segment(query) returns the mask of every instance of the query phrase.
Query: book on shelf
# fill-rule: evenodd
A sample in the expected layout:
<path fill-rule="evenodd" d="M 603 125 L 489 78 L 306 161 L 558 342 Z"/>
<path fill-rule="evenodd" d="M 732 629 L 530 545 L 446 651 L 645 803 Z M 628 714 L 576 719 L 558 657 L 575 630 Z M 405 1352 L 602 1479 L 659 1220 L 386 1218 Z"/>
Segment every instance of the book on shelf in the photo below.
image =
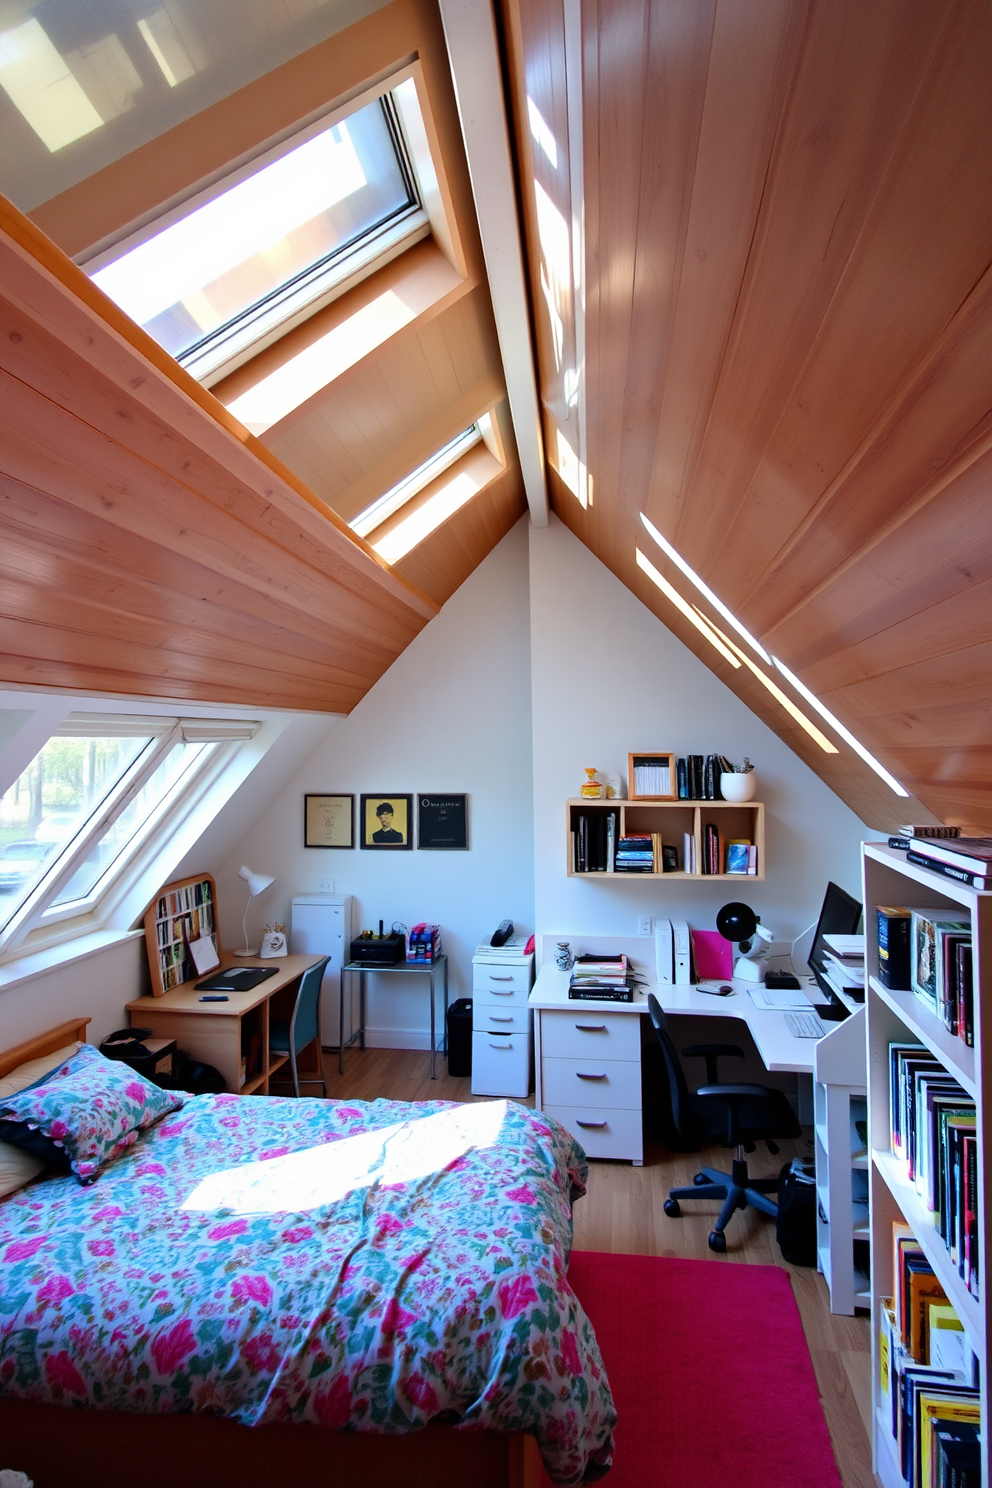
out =
<path fill-rule="evenodd" d="M 685 757 L 678 757 L 676 764 L 676 792 L 678 799 L 688 799 L 689 795 L 687 761 Z"/>
<path fill-rule="evenodd" d="M 573 816 L 572 843 L 573 871 L 577 873 L 606 873 L 613 872 L 619 823 L 619 811 L 614 809 L 605 810 L 601 809 L 594 811 L 578 811 Z"/>
<path fill-rule="evenodd" d="M 910 974 L 911 990 L 935 1016 L 941 1016 L 944 968 L 944 942 L 948 936 L 970 936 L 970 922 L 959 918 L 950 918 L 946 906 L 933 909 L 913 909 L 912 914 L 910 955 Z"/>
<path fill-rule="evenodd" d="M 904 824 L 899 827 L 899 834 L 908 837 L 922 839 L 926 838 L 937 839 L 960 838 L 960 828 L 955 826 L 948 826 L 940 824 Z"/>
<path fill-rule="evenodd" d="M 655 873 L 655 844 L 651 834 L 631 835 L 619 837 L 616 848 L 614 871 L 618 873 Z"/>
<path fill-rule="evenodd" d="M 893 990 L 910 990 L 910 952 L 911 910 L 896 906 L 878 906 L 876 913 L 879 980 L 883 987 Z"/>
<path fill-rule="evenodd" d="M 749 849 L 752 845 L 749 839 L 736 838 L 728 840 L 726 848 L 725 872 L 729 874 L 747 874 L 749 870 Z"/>
<path fill-rule="evenodd" d="M 952 840 L 921 840 L 918 844 L 914 843 L 914 851 L 934 862 L 941 862 L 969 873 L 992 878 L 992 837 L 962 837 Z"/>
<path fill-rule="evenodd" d="M 958 867 L 932 857 L 925 851 L 911 849 L 906 852 L 907 861 L 917 866 L 923 867 L 944 877 L 981 891 L 986 891 L 992 887 L 992 877 Z"/>
<path fill-rule="evenodd" d="M 722 857 L 723 851 L 721 834 L 715 823 L 706 823 L 703 827 L 703 852 L 702 873 L 709 875 L 715 875 L 720 873 L 722 869 Z"/>
<path fill-rule="evenodd" d="M 635 761 L 632 773 L 633 777 L 631 793 L 631 797 L 659 797 L 670 798 L 674 793 L 670 757 L 666 755 L 656 758 L 648 756 L 638 756 Z"/>
<path fill-rule="evenodd" d="M 683 834 L 683 871 L 694 874 L 699 871 L 697 866 L 695 837 L 693 832 L 689 831 Z"/>

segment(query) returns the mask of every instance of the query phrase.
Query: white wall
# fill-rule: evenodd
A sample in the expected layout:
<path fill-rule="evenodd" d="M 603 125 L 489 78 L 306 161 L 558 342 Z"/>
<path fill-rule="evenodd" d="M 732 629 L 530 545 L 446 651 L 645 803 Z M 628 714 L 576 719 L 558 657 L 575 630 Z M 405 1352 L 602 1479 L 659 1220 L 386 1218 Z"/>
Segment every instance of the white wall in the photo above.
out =
<path fill-rule="evenodd" d="M 716 910 L 733 898 L 747 901 L 780 941 L 793 938 L 817 915 L 827 880 L 832 879 L 860 899 L 860 842 L 870 831 L 834 793 L 554 517 L 548 529 L 530 528 L 531 646 L 534 793 L 535 919 L 543 933 L 636 934 L 639 914 L 678 916 L 697 928 L 713 928 Z M 757 798 L 766 802 L 766 880 L 735 884 L 678 881 L 662 886 L 630 878 L 609 881 L 566 878 L 566 799 L 578 796 L 585 766 L 626 777 L 627 752 L 654 749 L 682 754 L 718 752 L 738 761 L 749 755 L 757 771 Z"/>
<path fill-rule="evenodd" d="M 529 933 L 533 928 L 533 876 L 527 526 L 523 519 L 482 563 L 346 720 L 341 720 L 308 761 L 259 813 L 253 825 L 219 868 L 218 888 L 224 944 L 238 944 L 245 890 L 235 875 L 241 863 L 276 876 L 278 882 L 252 904 L 252 926 L 273 918 L 289 920 L 292 896 L 316 890 L 318 879 L 334 879 L 335 892 L 355 895 L 356 930 L 399 920 L 408 926 L 422 920 L 439 922 L 449 962 L 451 998 L 470 993 L 473 948 L 506 916 Z M 469 795 L 470 851 L 379 852 L 305 849 L 302 844 L 304 794 L 348 792 L 361 793 L 465 792 Z M 369 1042 L 385 1047 L 428 1047 L 427 982 L 381 974 L 369 979 Z"/>

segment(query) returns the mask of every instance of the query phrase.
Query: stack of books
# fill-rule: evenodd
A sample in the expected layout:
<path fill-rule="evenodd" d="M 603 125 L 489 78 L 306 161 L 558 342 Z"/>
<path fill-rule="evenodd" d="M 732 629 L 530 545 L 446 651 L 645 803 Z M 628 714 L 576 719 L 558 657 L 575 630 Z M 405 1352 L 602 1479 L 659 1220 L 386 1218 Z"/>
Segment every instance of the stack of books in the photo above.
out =
<path fill-rule="evenodd" d="M 644 757 L 635 764 L 633 770 L 632 797 L 669 797 L 674 794 L 669 757 L 655 759 Z"/>
<path fill-rule="evenodd" d="M 619 812 L 615 810 L 578 812 L 573 817 L 572 844 L 573 868 L 576 873 L 613 872 L 619 824 Z"/>
<path fill-rule="evenodd" d="M 599 1000 L 631 1002 L 640 979 L 635 976 L 625 954 L 615 955 L 583 955 L 576 958 L 572 971 L 569 988 L 569 998 L 573 1000 Z"/>
<path fill-rule="evenodd" d="M 619 873 L 652 873 L 661 871 L 660 863 L 656 866 L 655 838 L 657 835 L 641 834 L 621 837 L 618 842 L 615 857 L 615 871 Z M 658 842 L 658 852 L 660 858 L 660 836 Z"/>
<path fill-rule="evenodd" d="M 676 765 L 676 786 L 678 799 L 701 800 L 721 800 L 720 773 L 732 773 L 732 767 L 725 757 L 715 754 L 705 755 L 692 755 L 678 758 Z"/>
<path fill-rule="evenodd" d="M 889 1044 L 890 1080 L 891 1146 L 893 1154 L 903 1164 L 908 1180 L 913 1183 L 948 1251 L 951 1261 L 975 1298 L 980 1295 L 977 1219 L 978 1157 L 975 1102 L 923 1045 L 895 1042 Z"/>
<path fill-rule="evenodd" d="M 820 964 L 821 973 L 835 990 L 859 1002 L 865 999 L 865 935 L 825 934 L 823 938 L 825 948 Z"/>
<path fill-rule="evenodd" d="M 906 856 L 908 861 L 979 890 L 992 890 L 992 838 L 982 837 L 934 840 L 929 838 L 898 838 L 889 838 L 890 845 L 907 846 Z"/>
<path fill-rule="evenodd" d="M 909 1488 L 979 1488 L 981 1477 L 979 1440 L 981 1427 L 980 1394 L 974 1358 L 966 1344 L 962 1326 L 909 1226 L 899 1220 L 893 1223 L 893 1297 L 881 1300 L 879 1349 L 881 1421 L 891 1430 L 904 1479 Z"/>
<path fill-rule="evenodd" d="M 904 933 L 895 927 L 899 916 L 909 916 L 909 988 L 931 1014 L 940 1020 L 946 1029 L 971 1046 L 973 1042 L 973 999 L 972 944 L 970 919 L 951 914 L 945 907 L 907 911 L 885 906 L 889 975 L 891 976 L 893 938 Z M 879 908 L 880 923 L 883 911 Z"/>

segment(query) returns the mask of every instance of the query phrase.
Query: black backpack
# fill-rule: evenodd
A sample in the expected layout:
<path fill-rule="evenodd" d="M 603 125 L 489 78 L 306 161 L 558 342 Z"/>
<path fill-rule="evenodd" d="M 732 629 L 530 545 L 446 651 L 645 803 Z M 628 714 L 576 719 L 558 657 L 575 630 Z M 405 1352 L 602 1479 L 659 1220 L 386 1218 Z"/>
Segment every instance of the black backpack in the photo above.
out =
<path fill-rule="evenodd" d="M 778 1205 L 776 1236 L 783 1258 L 791 1264 L 814 1267 L 817 1263 L 816 1208 L 816 1190 L 814 1165 L 797 1159 L 782 1168 L 779 1176 Z"/>

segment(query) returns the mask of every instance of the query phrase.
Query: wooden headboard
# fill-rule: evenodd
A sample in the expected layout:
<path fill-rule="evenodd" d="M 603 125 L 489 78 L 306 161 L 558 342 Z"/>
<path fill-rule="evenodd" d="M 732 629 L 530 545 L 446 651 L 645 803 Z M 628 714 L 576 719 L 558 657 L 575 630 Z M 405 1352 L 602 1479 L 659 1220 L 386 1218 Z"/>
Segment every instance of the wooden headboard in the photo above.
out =
<path fill-rule="evenodd" d="M 29 1060 L 53 1053 L 75 1041 L 85 1042 L 85 1031 L 91 1019 L 87 1017 L 72 1019 L 44 1034 L 39 1035 L 7 1051 L 0 1051 L 0 1077 L 4 1076 L 19 1065 Z"/>

